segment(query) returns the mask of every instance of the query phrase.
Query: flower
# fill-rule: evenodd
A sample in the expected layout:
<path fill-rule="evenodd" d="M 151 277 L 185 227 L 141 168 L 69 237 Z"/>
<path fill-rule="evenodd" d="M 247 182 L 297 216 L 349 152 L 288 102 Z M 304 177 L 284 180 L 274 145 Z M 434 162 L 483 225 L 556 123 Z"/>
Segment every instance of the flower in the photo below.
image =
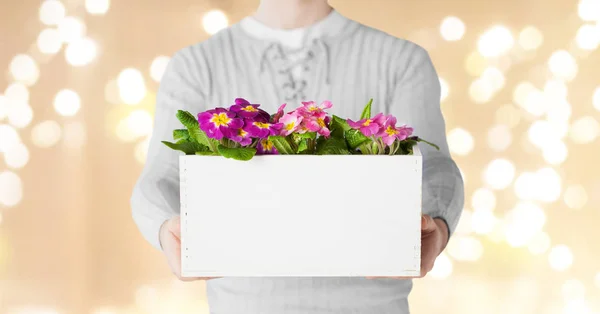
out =
<path fill-rule="evenodd" d="M 303 124 L 305 131 L 316 132 L 325 137 L 329 137 L 330 131 L 327 126 L 328 118 L 325 112 L 321 112 L 320 114 L 316 114 L 307 118 L 303 118 Z"/>
<path fill-rule="evenodd" d="M 242 119 L 236 117 L 236 114 L 223 108 L 215 108 L 198 114 L 199 128 L 206 133 L 208 137 L 218 140 L 222 139 L 224 137 L 229 137 L 230 133 L 242 127 L 244 123 Z"/>
<path fill-rule="evenodd" d="M 327 100 L 322 102 L 320 106 L 317 106 L 315 102 L 313 101 L 306 102 L 302 102 L 303 106 L 298 108 L 297 111 L 302 115 L 306 117 L 311 115 L 323 113 L 323 111 L 332 107 L 332 102 Z"/>
<path fill-rule="evenodd" d="M 257 138 L 265 138 L 271 135 L 278 135 L 280 131 L 284 124 L 278 123 L 274 124 L 266 122 L 258 121 L 248 121 L 247 131 L 249 132 L 250 136 Z"/>
<path fill-rule="evenodd" d="M 298 114 L 294 112 L 294 113 L 285 114 L 279 119 L 279 123 L 283 124 L 282 125 L 280 135 L 285 136 L 286 136 L 298 130 L 303 120 L 303 117 Z"/>
<path fill-rule="evenodd" d="M 405 139 L 412 134 L 413 130 L 412 128 L 405 126 L 400 127 L 396 127 L 397 120 L 393 115 L 389 115 L 385 117 L 385 121 L 381 130 L 377 136 L 382 138 L 383 142 L 389 147 L 397 138 L 400 142 Z"/>
<path fill-rule="evenodd" d="M 230 107 L 229 110 L 236 113 L 239 117 L 244 118 L 252 118 L 256 117 L 259 113 L 258 104 L 251 104 L 246 100 L 242 98 L 238 98 L 235 100 L 235 104 Z"/>
<path fill-rule="evenodd" d="M 250 135 L 250 132 L 247 130 L 248 126 L 251 122 L 247 121 L 245 121 L 245 126 L 236 130 L 230 134 L 230 138 L 231 140 L 240 144 L 243 146 L 246 146 L 252 143 L 252 139 Z"/>
<path fill-rule="evenodd" d="M 273 142 L 267 139 L 262 139 L 258 142 L 257 149 L 257 154 L 265 155 L 266 154 L 278 154 L 278 152 L 273 143 Z"/>
<path fill-rule="evenodd" d="M 362 134 L 368 137 L 374 135 L 378 133 L 382 127 L 382 118 L 379 114 L 372 118 L 366 119 L 362 119 L 356 122 L 350 119 L 347 119 L 349 126 L 354 129 L 360 130 Z"/>
<path fill-rule="evenodd" d="M 284 114 L 284 110 L 286 106 L 286 104 L 282 104 L 278 109 L 276 114 L 273 117 L 273 122 L 277 123 Z"/>

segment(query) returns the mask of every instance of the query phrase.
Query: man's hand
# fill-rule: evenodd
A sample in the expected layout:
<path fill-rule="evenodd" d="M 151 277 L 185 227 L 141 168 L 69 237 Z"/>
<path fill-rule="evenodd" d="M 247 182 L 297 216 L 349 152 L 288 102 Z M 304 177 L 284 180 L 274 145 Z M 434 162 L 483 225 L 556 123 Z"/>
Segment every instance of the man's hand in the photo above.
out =
<path fill-rule="evenodd" d="M 422 215 L 421 256 L 421 274 L 417 277 L 366 277 L 370 279 L 379 278 L 409 279 L 411 278 L 422 278 L 433 268 L 435 260 L 445 247 L 448 241 L 448 231 L 446 223 L 441 219 L 434 219 L 427 215 Z"/>
<path fill-rule="evenodd" d="M 160 235 L 159 237 L 163 252 L 166 257 L 169 266 L 174 275 L 179 279 L 183 281 L 206 280 L 219 277 L 203 277 L 189 278 L 181 276 L 181 247 L 180 218 L 178 215 L 163 223 L 160 229 Z"/>

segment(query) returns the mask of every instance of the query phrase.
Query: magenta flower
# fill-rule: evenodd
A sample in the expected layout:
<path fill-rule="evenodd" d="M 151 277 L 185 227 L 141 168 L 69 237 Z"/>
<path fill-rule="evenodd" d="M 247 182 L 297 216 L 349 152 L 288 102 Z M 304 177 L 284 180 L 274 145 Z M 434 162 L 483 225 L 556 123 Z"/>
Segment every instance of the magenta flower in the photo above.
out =
<path fill-rule="evenodd" d="M 366 119 L 362 119 L 356 122 L 350 119 L 347 120 L 350 127 L 354 129 L 360 130 L 363 135 L 369 137 L 378 133 L 382 127 L 382 119 L 379 114 L 372 118 Z"/>
<path fill-rule="evenodd" d="M 303 106 L 298 108 L 297 111 L 304 116 L 309 116 L 315 114 L 319 114 L 325 112 L 323 111 L 332 107 L 332 103 L 330 101 L 326 100 L 321 103 L 321 105 L 315 105 L 317 104 L 313 101 L 306 102 L 302 102 Z"/>
<path fill-rule="evenodd" d="M 405 139 L 412 134 L 413 130 L 412 128 L 405 126 L 400 127 L 396 127 L 397 120 L 393 115 L 389 115 L 385 117 L 385 121 L 381 130 L 377 136 L 381 137 L 384 143 L 388 146 L 392 145 L 392 144 L 397 138 L 400 142 Z"/>
<path fill-rule="evenodd" d="M 273 143 L 273 142 L 267 139 L 262 139 L 258 141 L 257 150 L 257 154 L 263 155 L 270 154 L 278 154 L 278 152 Z"/>
<path fill-rule="evenodd" d="M 246 118 L 252 118 L 256 117 L 259 113 L 258 104 L 250 104 L 247 100 L 240 98 L 235 99 L 235 104 L 230 107 L 229 110 L 236 113 L 239 117 Z"/>
<path fill-rule="evenodd" d="M 325 112 L 321 112 L 320 114 L 315 114 L 307 118 L 303 119 L 302 123 L 306 130 L 310 132 L 316 132 L 322 136 L 329 137 L 330 131 L 328 128 L 327 123 L 329 119 Z"/>
<path fill-rule="evenodd" d="M 303 121 L 303 117 L 294 112 L 295 113 L 286 114 L 282 116 L 279 120 L 280 121 L 278 122 L 282 124 L 280 135 L 285 136 L 286 136 L 296 131 L 300 128 L 301 122 Z"/>
<path fill-rule="evenodd" d="M 277 123 L 284 115 L 284 110 L 286 106 L 286 104 L 282 104 L 278 109 L 276 114 L 275 114 L 273 118 L 273 122 Z"/>
<path fill-rule="evenodd" d="M 247 130 L 248 126 L 251 122 L 252 121 L 245 121 L 245 126 L 236 130 L 235 130 L 229 135 L 231 140 L 240 144 L 243 146 L 246 146 L 252 143 L 252 139 L 250 135 L 250 132 Z"/>
<path fill-rule="evenodd" d="M 236 117 L 236 114 L 223 108 L 215 108 L 215 109 L 206 111 L 198 114 L 199 128 L 206 133 L 208 137 L 218 140 L 220 140 L 224 137 L 228 137 L 231 132 L 243 127 L 243 120 Z"/>
<path fill-rule="evenodd" d="M 258 138 L 266 138 L 271 135 L 278 135 L 283 126 L 281 123 L 272 124 L 267 122 L 257 121 L 251 121 L 253 122 L 247 121 L 249 122 L 246 129 L 249 133 L 251 137 Z"/>

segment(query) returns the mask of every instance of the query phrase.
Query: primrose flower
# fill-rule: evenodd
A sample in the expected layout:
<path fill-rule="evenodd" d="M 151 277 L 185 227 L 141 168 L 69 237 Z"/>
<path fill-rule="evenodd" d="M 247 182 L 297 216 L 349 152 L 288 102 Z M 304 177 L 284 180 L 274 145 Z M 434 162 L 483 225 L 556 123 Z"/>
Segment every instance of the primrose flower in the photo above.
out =
<path fill-rule="evenodd" d="M 258 104 L 250 104 L 247 100 L 240 98 L 235 99 L 235 104 L 230 107 L 229 110 L 236 113 L 239 117 L 246 118 L 252 118 L 256 117 L 259 113 Z"/>
<path fill-rule="evenodd" d="M 304 116 L 309 116 L 315 114 L 319 114 L 325 112 L 323 111 L 332 107 L 332 103 L 331 102 L 326 100 L 321 103 L 321 105 L 315 105 L 317 104 L 313 101 L 306 102 L 302 102 L 303 106 L 298 108 L 297 111 Z"/>
<path fill-rule="evenodd" d="M 271 135 L 278 135 L 284 124 L 278 123 L 274 124 L 266 122 L 258 121 L 248 121 L 247 126 L 247 130 L 251 137 L 258 138 L 266 138 Z"/>
<path fill-rule="evenodd" d="M 296 113 L 292 113 L 290 114 L 285 114 L 279 119 L 279 123 L 283 124 L 282 125 L 282 129 L 279 135 L 286 136 L 298 130 L 304 118 Z"/>
<path fill-rule="evenodd" d="M 274 116 L 273 118 L 273 122 L 277 123 L 284 115 L 284 110 L 286 106 L 286 104 L 284 103 L 278 108 L 277 112 Z"/>
<path fill-rule="evenodd" d="M 278 152 L 272 141 L 271 141 L 267 139 L 262 139 L 258 141 L 257 150 L 257 154 L 263 155 L 270 154 L 278 154 Z"/>
<path fill-rule="evenodd" d="M 316 132 L 322 136 L 329 137 L 330 133 L 328 126 L 329 117 L 323 112 L 319 113 L 321 114 L 311 116 L 303 119 L 303 125 L 306 130 L 312 132 Z"/>
<path fill-rule="evenodd" d="M 232 130 L 237 130 L 243 126 L 243 120 L 236 117 L 236 114 L 223 108 L 218 108 L 210 110 L 198 114 L 199 128 L 206 133 L 208 137 L 218 140 L 222 139 L 225 136 L 229 136 Z"/>
<path fill-rule="evenodd" d="M 240 144 L 243 146 L 246 146 L 252 143 L 252 139 L 250 135 L 250 132 L 247 131 L 248 126 L 250 122 L 246 121 L 246 125 L 242 128 L 240 128 L 236 130 L 232 130 L 232 131 L 229 135 L 229 136 L 231 140 Z"/>
<path fill-rule="evenodd" d="M 387 116 L 383 126 L 381 130 L 377 136 L 381 137 L 384 143 L 389 147 L 397 138 L 400 142 L 405 139 L 412 134 L 413 129 L 409 127 L 405 126 L 400 127 L 396 127 L 397 120 L 393 115 Z"/>
<path fill-rule="evenodd" d="M 380 130 L 382 126 L 381 121 L 382 123 L 382 118 L 377 114 L 375 117 L 367 119 L 362 119 L 356 122 L 350 119 L 347 120 L 350 127 L 354 129 L 360 130 L 362 134 L 368 137 L 377 134 Z"/>

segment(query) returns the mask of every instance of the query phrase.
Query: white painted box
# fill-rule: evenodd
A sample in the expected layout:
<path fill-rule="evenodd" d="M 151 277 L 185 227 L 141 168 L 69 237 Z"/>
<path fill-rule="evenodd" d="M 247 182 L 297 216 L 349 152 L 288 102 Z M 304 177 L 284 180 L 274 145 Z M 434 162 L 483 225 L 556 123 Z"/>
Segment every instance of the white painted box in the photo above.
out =
<path fill-rule="evenodd" d="M 377 155 L 279 155 L 255 156 L 251 161 L 239 161 L 217 156 L 180 156 L 182 272 L 183 277 L 225 276 L 413 276 L 420 275 L 422 157 L 415 146 L 415 154 L 391 156 Z"/>

